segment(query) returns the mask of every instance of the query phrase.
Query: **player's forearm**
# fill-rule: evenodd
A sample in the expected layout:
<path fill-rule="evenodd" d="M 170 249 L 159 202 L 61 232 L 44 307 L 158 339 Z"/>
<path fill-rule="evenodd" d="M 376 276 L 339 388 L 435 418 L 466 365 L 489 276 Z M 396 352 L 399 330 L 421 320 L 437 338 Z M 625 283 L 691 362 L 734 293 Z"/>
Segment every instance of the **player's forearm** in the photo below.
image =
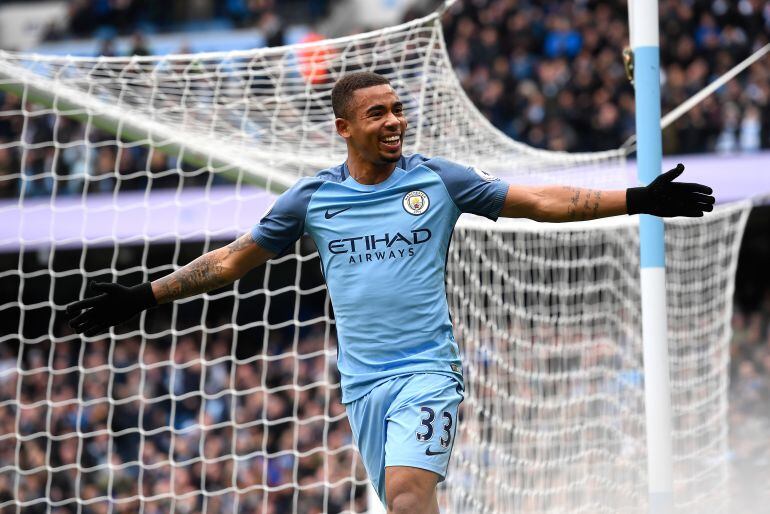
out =
<path fill-rule="evenodd" d="M 696 183 L 674 182 L 684 172 L 684 165 L 678 164 L 675 168 L 660 175 L 648 185 L 630 188 L 626 190 L 597 190 L 565 186 L 530 186 L 510 185 L 507 191 L 503 207 L 500 212 L 500 217 L 526 218 L 546 222 L 561 222 L 582 221 L 625 214 L 645 214 L 663 217 L 685 216 L 690 217 L 700 217 L 713 210 L 715 201 L 711 187 Z"/>
<path fill-rule="evenodd" d="M 225 267 L 219 249 L 203 255 L 176 271 L 151 283 L 154 296 L 159 304 L 166 303 L 202 293 L 225 286 L 238 278 L 233 272 Z"/>
<path fill-rule="evenodd" d="M 545 186 L 538 193 L 539 198 L 536 221 L 549 222 L 562 222 L 583 221 L 625 214 L 627 211 L 625 190 L 600 190 L 563 186 Z"/>
<path fill-rule="evenodd" d="M 158 303 L 166 303 L 213 290 L 229 284 L 240 278 L 249 270 L 264 263 L 272 254 L 256 246 L 250 234 L 246 234 L 225 247 L 206 253 L 178 270 L 153 282 L 152 287 L 153 293 Z"/>

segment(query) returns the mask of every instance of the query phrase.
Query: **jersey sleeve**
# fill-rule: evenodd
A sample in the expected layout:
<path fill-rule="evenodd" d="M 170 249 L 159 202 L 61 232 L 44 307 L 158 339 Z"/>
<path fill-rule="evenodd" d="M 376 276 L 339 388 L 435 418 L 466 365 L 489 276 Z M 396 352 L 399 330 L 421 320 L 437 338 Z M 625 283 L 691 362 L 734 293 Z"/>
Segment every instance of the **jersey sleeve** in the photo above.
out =
<path fill-rule="evenodd" d="M 312 195 L 323 182 L 315 179 L 302 179 L 278 197 L 272 206 L 257 224 L 252 228 L 251 233 L 253 240 L 262 247 L 276 254 L 280 253 L 302 236 L 304 232 L 306 215 L 309 202 Z"/>
<path fill-rule="evenodd" d="M 495 220 L 499 217 L 508 189 L 508 184 L 496 177 L 480 169 L 463 165 L 443 159 L 434 158 L 424 163 L 440 176 L 455 204 L 461 212 L 479 215 Z"/>
<path fill-rule="evenodd" d="M 408 171 L 424 163 L 430 159 L 422 155 L 423 154 L 416 153 L 409 155 L 402 155 L 402 160 L 399 164 L 400 167 L 405 170 Z"/>

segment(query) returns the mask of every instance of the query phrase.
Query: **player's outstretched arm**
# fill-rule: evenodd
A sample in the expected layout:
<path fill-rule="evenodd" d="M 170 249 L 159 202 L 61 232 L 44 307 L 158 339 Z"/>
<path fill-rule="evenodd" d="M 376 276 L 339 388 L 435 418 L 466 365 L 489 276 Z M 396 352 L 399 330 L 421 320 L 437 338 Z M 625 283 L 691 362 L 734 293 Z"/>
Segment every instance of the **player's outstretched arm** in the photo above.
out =
<path fill-rule="evenodd" d="M 152 282 L 152 290 L 157 303 L 161 304 L 199 294 L 225 286 L 240 278 L 250 270 L 263 264 L 275 254 L 254 243 L 251 233 L 247 233 L 225 247 L 206 253 L 173 273 Z"/>
<path fill-rule="evenodd" d="M 66 315 L 70 318 L 69 325 L 77 332 L 90 336 L 105 332 L 109 327 L 125 322 L 142 311 L 158 305 L 198 294 L 222 287 L 233 282 L 255 267 L 263 264 L 274 255 L 254 242 L 249 232 L 232 243 L 222 248 L 206 253 L 178 270 L 153 282 L 147 282 L 131 287 L 122 286 L 115 283 L 90 283 L 89 290 L 98 294 L 70 304 L 66 310 Z"/>
<path fill-rule="evenodd" d="M 712 211 L 715 200 L 710 187 L 695 183 L 673 182 L 684 170 L 683 164 L 678 164 L 676 168 L 662 174 L 647 186 L 614 191 L 610 190 L 598 190 L 561 186 L 510 186 L 500 215 L 506 217 L 521 217 L 547 222 L 559 222 L 582 221 L 624 214 L 650 214 L 663 217 L 685 216 L 690 217 L 702 217 L 703 213 Z"/>

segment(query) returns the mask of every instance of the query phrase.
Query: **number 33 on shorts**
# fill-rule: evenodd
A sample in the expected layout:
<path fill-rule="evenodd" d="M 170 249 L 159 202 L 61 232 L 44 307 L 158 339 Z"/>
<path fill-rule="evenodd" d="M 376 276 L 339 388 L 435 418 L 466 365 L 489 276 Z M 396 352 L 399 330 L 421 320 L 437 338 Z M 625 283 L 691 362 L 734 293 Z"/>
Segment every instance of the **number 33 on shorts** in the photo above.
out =
<path fill-rule="evenodd" d="M 440 423 L 442 431 L 437 447 L 433 448 L 430 445 L 425 448 L 425 454 L 429 456 L 436 455 L 440 455 L 449 452 L 453 436 L 453 417 L 451 412 L 447 411 L 442 411 L 440 418 Z M 433 439 L 434 433 L 434 425 L 436 421 L 436 412 L 431 407 L 423 406 L 419 408 L 423 416 L 420 422 L 420 426 L 416 432 L 416 437 L 418 441 L 429 442 Z"/>

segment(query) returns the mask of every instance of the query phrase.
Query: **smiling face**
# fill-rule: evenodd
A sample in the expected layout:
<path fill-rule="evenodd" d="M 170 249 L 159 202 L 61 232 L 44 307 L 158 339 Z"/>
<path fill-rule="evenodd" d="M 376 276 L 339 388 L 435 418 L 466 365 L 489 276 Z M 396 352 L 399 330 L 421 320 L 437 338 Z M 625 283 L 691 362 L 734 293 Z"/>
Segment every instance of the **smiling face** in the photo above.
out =
<path fill-rule="evenodd" d="M 387 83 L 354 90 L 346 118 L 337 118 L 335 122 L 338 133 L 347 141 L 349 154 L 354 153 L 353 157 L 357 157 L 376 166 L 395 163 L 401 158 L 403 139 L 407 126 L 402 104 L 392 87 Z"/>

